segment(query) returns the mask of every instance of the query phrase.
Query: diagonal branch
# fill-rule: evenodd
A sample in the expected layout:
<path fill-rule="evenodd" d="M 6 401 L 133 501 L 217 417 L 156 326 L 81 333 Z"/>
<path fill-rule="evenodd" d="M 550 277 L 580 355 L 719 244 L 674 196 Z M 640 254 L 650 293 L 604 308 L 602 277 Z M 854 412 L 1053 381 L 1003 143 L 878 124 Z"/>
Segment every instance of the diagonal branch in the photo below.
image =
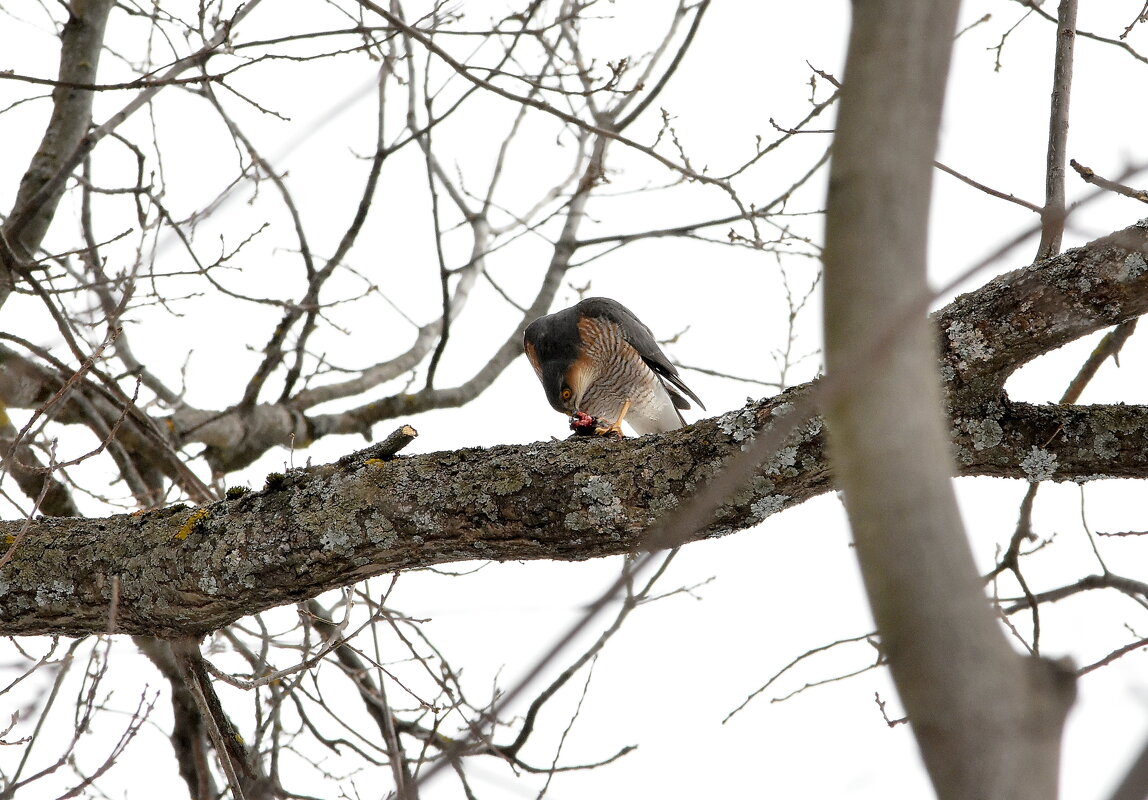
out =
<path fill-rule="evenodd" d="M 54 158 L 52 170 L 37 180 L 35 191 L 29 193 L 13 211 L 2 230 L 10 243 L 15 241 L 28 242 L 28 226 L 33 232 L 42 225 L 45 231 L 54 211 L 55 201 L 67 179 L 81 164 L 96 144 L 152 99 L 172 79 L 185 70 L 201 63 L 228 40 L 235 25 L 257 7 L 262 0 L 251 0 L 239 8 L 233 16 L 221 24 L 219 32 L 196 52 L 177 61 L 152 85 L 142 91 L 119 111 L 98 127 L 82 136 L 69 148 L 61 148 Z"/>
<path fill-rule="evenodd" d="M 55 177 L 82 144 L 91 122 L 93 94 L 91 90 L 58 85 L 53 90 L 53 112 L 42 139 L 21 181 L 14 207 L 3 229 L 5 237 L 21 258 L 29 258 L 38 248 L 51 220 L 63 189 L 62 182 Z M 62 83 L 90 83 L 94 81 L 102 48 L 107 19 L 113 4 L 112 0 L 94 0 L 90 2 L 69 4 L 69 18 L 62 31 L 59 79 Z M 6 298 L 7 292 L 0 294 L 0 305 Z"/>

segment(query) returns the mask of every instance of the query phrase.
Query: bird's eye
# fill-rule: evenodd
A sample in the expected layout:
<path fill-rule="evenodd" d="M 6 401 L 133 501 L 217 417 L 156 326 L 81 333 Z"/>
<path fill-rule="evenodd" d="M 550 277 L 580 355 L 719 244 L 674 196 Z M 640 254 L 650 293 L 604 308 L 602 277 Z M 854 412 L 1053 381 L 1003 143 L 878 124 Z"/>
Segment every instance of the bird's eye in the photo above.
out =
<path fill-rule="evenodd" d="M 568 387 L 563 388 L 561 393 L 561 397 L 563 401 L 569 401 L 572 397 L 572 390 Z"/>

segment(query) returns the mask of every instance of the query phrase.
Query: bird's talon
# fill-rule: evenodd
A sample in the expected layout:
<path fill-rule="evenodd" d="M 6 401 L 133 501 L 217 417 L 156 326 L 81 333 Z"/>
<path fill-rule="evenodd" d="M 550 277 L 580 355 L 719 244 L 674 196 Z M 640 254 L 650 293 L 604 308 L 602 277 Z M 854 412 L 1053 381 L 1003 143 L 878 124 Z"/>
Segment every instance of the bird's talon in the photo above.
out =
<path fill-rule="evenodd" d="M 595 428 L 595 433 L 600 436 L 607 436 L 619 440 L 625 437 L 620 426 L 631 406 L 631 401 L 627 399 L 623 405 L 617 420 L 607 425 L 600 425 Z"/>
<path fill-rule="evenodd" d="M 577 436 L 605 436 L 616 439 L 624 438 L 620 425 L 621 420 L 611 423 L 606 420 L 598 418 L 581 411 L 577 411 L 571 416 L 570 427 Z"/>
<path fill-rule="evenodd" d="M 595 435 L 611 438 L 616 440 L 620 440 L 624 438 L 624 434 L 621 429 L 620 425 L 617 422 L 607 427 L 596 427 L 594 431 Z"/>

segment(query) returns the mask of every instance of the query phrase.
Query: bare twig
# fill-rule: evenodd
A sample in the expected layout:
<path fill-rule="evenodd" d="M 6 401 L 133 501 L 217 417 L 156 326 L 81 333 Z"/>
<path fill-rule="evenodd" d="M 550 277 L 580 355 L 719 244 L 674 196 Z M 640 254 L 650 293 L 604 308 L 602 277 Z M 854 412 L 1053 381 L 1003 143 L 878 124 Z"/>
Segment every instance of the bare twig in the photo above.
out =
<path fill-rule="evenodd" d="M 999 191 L 978 182 L 938 161 L 934 161 L 934 166 L 946 173 L 977 189 L 995 197 L 1012 202 L 1024 208 L 1038 213 L 1041 211 L 1041 207 L 1013 195 Z"/>
<path fill-rule="evenodd" d="M 1127 197 L 1148 203 L 1148 191 L 1141 189 L 1134 189 L 1124 184 L 1107 179 L 1099 175 L 1092 169 L 1079 163 L 1076 159 L 1071 159 L 1069 163 L 1082 179 L 1086 182 Z"/>
<path fill-rule="evenodd" d="M 1037 259 L 1049 258 L 1060 252 L 1065 220 L 1065 167 L 1067 160 L 1067 144 L 1069 124 L 1069 112 L 1076 30 L 1077 0 L 1061 0 L 1059 7 L 1052 94 L 1046 167 L 1046 200 L 1041 212 L 1043 227 L 1037 253 Z"/>

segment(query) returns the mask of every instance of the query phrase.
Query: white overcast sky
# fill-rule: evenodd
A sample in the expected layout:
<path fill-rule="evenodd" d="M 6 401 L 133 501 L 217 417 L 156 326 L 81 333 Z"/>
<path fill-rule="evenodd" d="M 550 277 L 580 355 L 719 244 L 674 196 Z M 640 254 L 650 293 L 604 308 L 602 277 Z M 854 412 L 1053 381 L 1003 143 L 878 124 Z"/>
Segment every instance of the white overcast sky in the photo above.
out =
<path fill-rule="evenodd" d="M 723 726 L 722 719 L 775 672 L 807 649 L 872 630 L 840 503 L 828 495 L 769 519 L 756 529 L 684 548 L 662 586 L 703 585 L 640 609 L 603 653 L 561 761 L 597 760 L 635 742 L 639 748 L 610 767 L 558 776 L 548 793 L 551 798 L 620 797 L 922 797 L 930 791 L 907 727 L 887 728 L 873 700 L 876 691 L 900 714 L 887 674 L 875 671 L 771 704 L 773 698 L 872 661 L 872 649 L 864 642 L 796 669 Z M 660 105 L 671 113 L 684 144 L 718 171 L 753 151 L 755 133 L 771 139 L 770 119 L 792 125 L 807 109 L 809 64 L 842 78 L 849 4 L 714 1 L 695 46 Z M 774 264 L 740 251 L 652 241 L 579 270 L 570 280 L 627 304 L 663 338 L 689 329 L 669 350 L 679 361 L 769 380 L 784 327 Z M 965 2 L 961 28 L 992 14 L 958 39 L 938 158 L 956 170 L 1037 204 L 1042 203 L 1053 26 L 1031 18 L 1011 33 L 996 71 L 994 45 L 1026 11 L 1019 3 Z M 491 565 L 462 578 L 422 573 L 402 577 L 390 605 L 428 619 L 427 632 L 476 687 L 513 680 L 617 574 L 619 560 Z M 320 247 L 330 248 L 361 181 L 362 163 L 348 147 L 347 126 L 372 126 L 371 67 L 362 59 L 308 65 L 290 85 L 250 84 L 251 93 L 292 120 L 254 122 L 268 157 L 285 169 Z M 1115 48 L 1080 39 L 1069 154 L 1109 178 L 1148 162 L 1145 65 Z M 1082 679 L 1065 746 L 1064 798 L 1100 799 L 1148 733 L 1148 688 L 1141 654 Z M 520 359 L 477 402 L 379 426 L 378 437 L 408 420 L 421 432 L 409 453 L 535 441 L 565 435 L 565 421 L 548 407 L 528 365 Z M 1034 215 L 937 173 L 930 272 L 941 284 L 1035 222 Z M 194 316 L 167 320 L 163 335 L 134 333 L 137 355 L 167 362 L 175 382 L 188 344 L 190 395 L 201 407 L 223 407 L 237 397 L 213 395 L 224 355 L 242 376 L 258 354 L 233 355 L 236 340 L 257 349 L 266 338 L 266 319 L 238 317 L 222 327 Z M 1122 623 L 1145 630 L 1144 613 L 1087 600 L 1047 614 L 1044 652 L 1088 662 L 1123 640 Z M 1057 556 L 1033 564 L 1037 581 L 1096 571 L 1081 522 L 1081 489 L 1060 484 L 1043 487 L 1033 520 L 1042 535 L 1058 534 Z M 1023 483 L 963 479 L 957 484 L 977 558 L 987 568 L 1015 525 Z M 0 28 L 0 69 L 50 77 L 57 55 L 49 29 L 35 4 L 16 2 Z M 393 281 L 376 278 L 420 322 L 435 312 L 433 252 L 390 250 L 394 241 L 381 236 L 376 248 Z M 1088 522 L 1094 530 L 1145 530 L 1144 487 L 1115 480 L 1086 486 Z M 672 4 L 602 4 L 602 13 L 625 15 L 600 30 L 599 61 L 616 60 L 639 48 Z M 1082 402 L 1148 403 L 1148 347 L 1134 337 L 1118 369 L 1106 365 Z M 0 207 L 10 209 L 17 181 L 42 130 L 43 105 L 0 117 L 7 156 L 0 165 Z M 505 310 L 490 292 L 478 295 L 460 325 L 467 342 L 443 362 L 442 385 L 467 377 L 474 358 L 507 334 L 482 313 Z M 1082 341 L 1023 370 L 1009 388 L 1018 400 L 1055 401 L 1094 342 Z M 183 789 L 160 731 L 138 746 L 153 752 L 154 778 L 142 783 L 136 769 L 110 774 L 104 788 L 113 797 L 177 796 Z M 228 172 L 205 151 L 199 159 L 168 159 L 166 179 L 181 190 L 172 202 L 201 205 L 220 192 Z M 1145 205 L 1122 199 L 1092 204 L 1069 224 L 1066 248 L 1148 217 Z M 303 452 L 274 451 L 235 479 L 255 486 L 285 463 L 326 462 L 363 445 L 361 438 L 332 437 Z M 712 416 L 734 409 L 764 389 L 686 372 Z M 1140 10 L 1140 2 L 1082 3 L 1078 27 L 1116 37 Z M 593 208 L 602 230 L 637 229 L 684 210 L 651 198 L 649 206 L 614 218 L 609 202 Z M 494 759 L 471 766 L 482 798 L 534 796 Z M 405 332 L 398 319 L 379 315 L 353 320 L 360 330 L 378 331 L 379 353 L 337 352 L 348 363 L 368 363 Z M 1148 563 L 1134 542 L 1104 542 L 1116 571 L 1141 578 Z M 422 195 L 390 175 L 379 211 L 392 221 Z M 1031 239 L 961 287 L 967 292 L 998 272 L 1028 264 L 1037 244 Z M 541 265 L 499 263 L 500 276 L 524 301 Z M 253 29 L 282 15 L 284 27 L 308 11 L 300 4 L 267 3 L 251 17 Z M 124 673 L 155 676 L 127 640 L 117 643 L 112 664 Z M 522 170 L 554 169 L 569 153 L 541 139 Z M 44 325 L 34 308 L 15 301 L 4 309 L 6 331 Z M 798 350 L 811 353 L 820 345 L 816 304 L 803 318 Z M 793 178 L 780 166 L 753 178 L 765 197 Z M 469 131 L 480 159 L 500 133 L 480 127 Z M 226 208 L 228 224 L 251 215 L 244 190 Z M 444 775 L 423 796 L 459 797 L 453 778 Z M 267 253 L 281 258 L 292 240 L 287 232 L 268 238 Z M 97 121 L 127 101 L 119 95 L 98 98 Z M 0 108 L 27 89 L 0 81 Z M 365 772 L 355 780 L 362 797 L 374 797 L 375 778 Z M 789 264 L 796 282 L 810 280 L 815 263 Z M 1091 193 L 1069 172 L 1070 200 Z M 487 4 L 461 3 L 479 26 Z M 100 79 L 113 81 L 118 65 L 105 57 Z M 1143 25 L 1127 41 L 1148 53 Z M 825 134 L 810 134 L 805 153 L 824 146 Z M 809 378 L 819 361 L 813 357 L 794 380 Z M 567 719 L 554 710 L 552 738 Z M 253 289 L 274 279 L 252 273 Z M 113 11 L 111 41 L 124 17 Z M 577 691 L 558 704 L 572 710 Z M 566 288 L 560 305 L 577 298 Z M 155 718 L 166 725 L 163 702 Z"/>

